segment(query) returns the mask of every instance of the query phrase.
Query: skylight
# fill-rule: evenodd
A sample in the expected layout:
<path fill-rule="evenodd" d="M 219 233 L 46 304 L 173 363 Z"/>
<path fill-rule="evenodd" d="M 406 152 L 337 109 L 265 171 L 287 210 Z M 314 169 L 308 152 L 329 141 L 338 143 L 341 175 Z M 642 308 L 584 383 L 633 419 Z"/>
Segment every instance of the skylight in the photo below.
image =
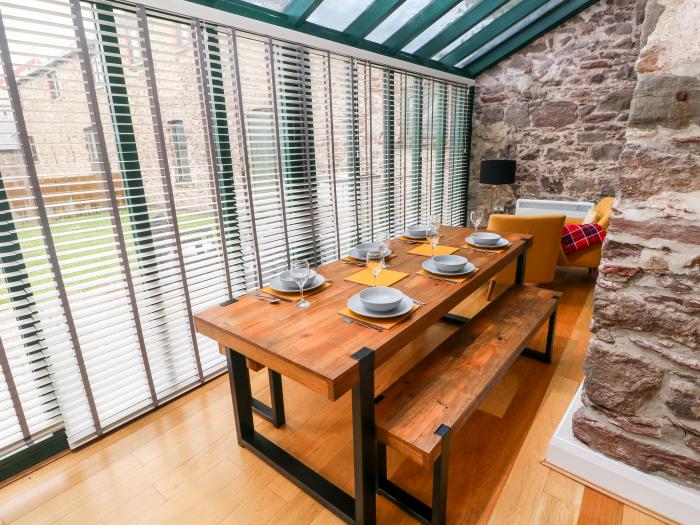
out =
<path fill-rule="evenodd" d="M 475 5 L 479 3 L 479 0 L 467 0 L 457 5 L 409 43 L 401 50 L 407 53 L 413 53 L 426 43 L 434 38 L 444 29 L 451 24 Z"/>
<path fill-rule="evenodd" d="M 365 39 L 379 43 L 383 43 L 391 36 L 408 22 L 415 15 L 425 7 L 432 2 L 430 0 L 408 0 L 389 16 L 368 35 Z"/>
<path fill-rule="evenodd" d="M 373 0 L 324 0 L 313 12 L 307 21 L 332 29 L 339 31 L 343 31 L 361 14 L 369 7 Z"/>

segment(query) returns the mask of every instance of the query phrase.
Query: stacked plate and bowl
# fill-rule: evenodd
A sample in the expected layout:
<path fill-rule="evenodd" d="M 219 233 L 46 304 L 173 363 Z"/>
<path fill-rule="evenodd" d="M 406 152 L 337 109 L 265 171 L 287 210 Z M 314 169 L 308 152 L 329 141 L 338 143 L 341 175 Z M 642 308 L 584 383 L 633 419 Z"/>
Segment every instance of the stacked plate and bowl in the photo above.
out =
<path fill-rule="evenodd" d="M 433 274 L 444 277 L 459 276 L 467 274 L 475 270 L 475 266 L 464 257 L 457 255 L 439 255 L 430 258 L 421 264 L 422 268 L 431 274 Z"/>
<path fill-rule="evenodd" d="M 300 291 L 299 285 L 292 279 L 291 271 L 287 270 L 282 272 L 272 279 L 269 286 L 275 291 L 285 293 L 296 293 Z M 324 284 L 327 279 L 313 270 L 309 270 L 309 276 L 304 284 L 304 292 L 315 290 Z"/>
<path fill-rule="evenodd" d="M 477 247 L 489 249 L 500 248 L 510 245 L 510 242 L 496 233 L 490 232 L 473 232 L 470 236 L 465 238 L 465 241 L 469 244 Z"/>
<path fill-rule="evenodd" d="M 347 307 L 355 314 L 370 318 L 382 319 L 395 317 L 404 315 L 411 311 L 413 307 L 413 300 L 397 289 L 389 287 L 378 286 L 366 288 L 350 298 L 347 303 Z"/>

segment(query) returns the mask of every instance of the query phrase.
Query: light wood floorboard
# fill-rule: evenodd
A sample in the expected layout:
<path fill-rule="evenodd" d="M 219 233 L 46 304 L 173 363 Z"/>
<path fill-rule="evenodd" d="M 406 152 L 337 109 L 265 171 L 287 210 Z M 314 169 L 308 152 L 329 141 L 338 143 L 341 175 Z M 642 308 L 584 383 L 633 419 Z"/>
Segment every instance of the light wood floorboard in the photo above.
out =
<path fill-rule="evenodd" d="M 97 441 L 68 454 L 0 488 L 0 524 L 161 524 L 335 524 L 341 521 L 275 471 L 236 444 L 227 377 L 220 377 Z M 564 292 L 559 310 L 553 364 L 548 365 L 521 357 L 470 420 L 452 439 L 448 519 L 451 524 L 657 525 L 661 522 L 541 465 L 550 438 L 583 377 L 582 365 L 590 335 L 588 330 L 593 300 L 593 279 L 580 270 L 562 270 L 551 288 Z M 352 494 L 353 487 L 349 395 L 333 403 L 285 378 L 284 383 L 288 425 L 279 430 L 256 416 L 256 428 Z M 455 330 L 454 325 L 441 322 L 377 370 L 377 392 L 382 390 Z M 389 477 L 428 502 L 431 483 L 430 473 L 389 450 Z M 393 524 L 416 523 L 380 496 L 378 500 L 378 523 Z M 461 315 L 471 316 L 485 304 L 485 288 L 454 310 Z M 254 394 L 265 401 L 269 398 L 266 370 L 251 375 Z M 531 346 L 542 349 L 546 332 L 543 328 Z"/>

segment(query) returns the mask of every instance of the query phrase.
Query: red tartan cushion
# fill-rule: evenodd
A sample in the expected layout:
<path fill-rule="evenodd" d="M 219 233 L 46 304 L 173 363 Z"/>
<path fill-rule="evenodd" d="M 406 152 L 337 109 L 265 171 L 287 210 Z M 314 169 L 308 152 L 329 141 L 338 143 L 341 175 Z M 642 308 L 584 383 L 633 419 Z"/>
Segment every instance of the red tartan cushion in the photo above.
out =
<path fill-rule="evenodd" d="M 562 247 L 565 254 L 570 255 L 577 251 L 593 245 L 600 244 L 605 239 L 606 232 L 599 224 L 593 223 L 585 224 L 565 224 L 563 228 L 561 240 Z"/>

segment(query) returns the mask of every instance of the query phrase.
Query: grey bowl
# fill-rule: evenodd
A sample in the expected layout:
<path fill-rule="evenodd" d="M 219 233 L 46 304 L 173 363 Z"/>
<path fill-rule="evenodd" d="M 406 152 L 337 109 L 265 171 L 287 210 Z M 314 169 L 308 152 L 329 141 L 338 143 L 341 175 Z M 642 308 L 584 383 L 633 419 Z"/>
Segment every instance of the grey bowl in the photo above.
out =
<path fill-rule="evenodd" d="M 433 261 L 438 270 L 445 272 L 457 272 L 463 269 L 466 264 L 469 261 L 464 257 L 456 255 L 439 255 L 432 258 Z"/>
<path fill-rule="evenodd" d="M 403 299 L 404 295 L 400 290 L 388 287 L 371 287 L 363 290 L 358 294 L 363 306 L 369 310 L 379 312 L 386 312 L 397 308 Z"/>

